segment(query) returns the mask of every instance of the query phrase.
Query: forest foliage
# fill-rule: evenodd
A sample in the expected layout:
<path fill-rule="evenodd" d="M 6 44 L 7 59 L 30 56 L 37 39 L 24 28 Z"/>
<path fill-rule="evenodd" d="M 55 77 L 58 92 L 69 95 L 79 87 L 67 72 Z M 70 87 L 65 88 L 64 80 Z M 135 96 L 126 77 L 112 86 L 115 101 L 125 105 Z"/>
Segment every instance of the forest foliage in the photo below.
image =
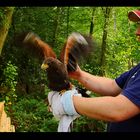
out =
<path fill-rule="evenodd" d="M 40 69 L 40 64 L 38 60 L 22 50 L 20 45 L 19 47 L 15 42 L 16 34 L 26 31 L 32 31 L 39 35 L 41 39 L 48 43 L 51 46 L 58 56 L 69 34 L 73 32 L 78 32 L 92 35 L 97 44 L 97 46 L 87 60 L 80 63 L 82 69 L 96 75 L 106 76 L 111 78 L 115 78 L 138 63 L 140 59 L 140 48 L 135 36 L 136 24 L 128 20 L 127 14 L 130 10 L 139 9 L 140 7 L 76 7 L 16 7 L 12 8 L 6 7 L 0 7 L 0 31 L 4 28 L 6 29 L 7 33 L 0 34 L 0 41 L 3 37 L 3 44 L 0 44 L 1 51 L 0 62 L 0 99 L 1 101 L 5 100 L 6 110 L 16 128 L 16 132 L 53 132 L 57 131 L 58 121 L 53 117 L 52 113 L 48 112 L 45 100 L 49 91 L 50 91 L 47 87 L 47 81 L 45 72 Z M 73 132 L 101 132 L 106 131 L 106 122 L 101 121 L 81 116 L 80 118 L 74 121 L 73 128 Z M 4 13 L 10 9 L 11 11 L 9 21 L 6 14 Z M 71 81 L 76 85 L 78 85 L 77 81 Z M 97 96 L 95 92 L 92 94 Z"/>

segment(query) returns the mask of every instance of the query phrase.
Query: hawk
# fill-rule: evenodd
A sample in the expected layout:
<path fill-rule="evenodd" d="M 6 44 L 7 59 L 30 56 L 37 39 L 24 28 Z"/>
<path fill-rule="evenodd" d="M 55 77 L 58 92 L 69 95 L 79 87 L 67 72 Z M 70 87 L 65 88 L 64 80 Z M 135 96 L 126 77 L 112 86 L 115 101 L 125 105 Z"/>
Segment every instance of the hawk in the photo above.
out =
<path fill-rule="evenodd" d="M 56 56 L 56 54 L 50 46 L 49 44 L 48 44 L 44 41 L 36 34 L 33 32 L 25 32 L 27 33 L 22 33 L 18 36 L 18 40 L 22 46 L 27 49 L 29 53 L 32 52 L 36 52 L 34 53 L 38 55 L 37 56 L 42 62 L 41 68 L 46 71 L 47 75 L 48 83 L 48 88 L 51 90 L 60 92 L 66 90 L 68 90 L 72 88 L 72 85 L 68 76 L 68 73 L 76 70 L 78 62 L 83 58 L 85 59 L 89 54 L 95 45 L 95 43 L 92 38 L 91 36 L 85 35 L 80 34 L 82 33 L 75 32 L 71 33 L 64 44 L 64 46 L 61 51 L 59 57 Z"/>

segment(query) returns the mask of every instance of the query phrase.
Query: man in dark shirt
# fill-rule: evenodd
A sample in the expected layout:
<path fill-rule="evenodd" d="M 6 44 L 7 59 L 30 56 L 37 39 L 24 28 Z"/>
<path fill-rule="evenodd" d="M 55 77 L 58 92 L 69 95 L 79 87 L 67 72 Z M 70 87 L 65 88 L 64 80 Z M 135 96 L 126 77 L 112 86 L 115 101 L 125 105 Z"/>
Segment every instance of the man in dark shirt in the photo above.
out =
<path fill-rule="evenodd" d="M 62 95 L 60 102 L 56 101 L 63 106 L 64 112 L 60 114 L 76 115 L 75 111 L 76 112 L 81 115 L 84 115 L 94 119 L 103 120 L 109 122 L 108 125 L 107 131 L 110 132 L 140 132 L 140 64 L 139 64 L 128 71 L 120 75 L 118 78 L 114 79 L 107 78 L 105 77 L 95 76 L 80 69 L 78 65 L 76 71 L 74 72 L 69 73 L 69 77 L 74 79 L 78 81 L 88 89 L 97 93 L 103 96 L 99 97 L 89 98 L 78 96 L 73 95 L 68 92 Z M 134 22 L 140 23 L 140 10 L 136 10 L 129 12 L 128 16 L 129 20 L 133 21 Z M 136 31 L 136 35 L 138 36 L 138 41 L 140 41 L 140 25 L 139 25 Z M 52 97 L 52 101 L 50 102 L 55 102 Z"/>

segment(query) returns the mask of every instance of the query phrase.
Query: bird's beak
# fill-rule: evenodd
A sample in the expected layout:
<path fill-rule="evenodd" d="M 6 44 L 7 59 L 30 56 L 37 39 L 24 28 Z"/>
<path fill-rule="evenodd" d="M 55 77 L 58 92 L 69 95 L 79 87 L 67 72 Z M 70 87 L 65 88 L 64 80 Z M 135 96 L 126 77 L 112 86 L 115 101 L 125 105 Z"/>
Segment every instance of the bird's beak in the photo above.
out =
<path fill-rule="evenodd" d="M 43 63 L 41 66 L 41 69 L 46 70 L 49 66 L 48 65 Z"/>

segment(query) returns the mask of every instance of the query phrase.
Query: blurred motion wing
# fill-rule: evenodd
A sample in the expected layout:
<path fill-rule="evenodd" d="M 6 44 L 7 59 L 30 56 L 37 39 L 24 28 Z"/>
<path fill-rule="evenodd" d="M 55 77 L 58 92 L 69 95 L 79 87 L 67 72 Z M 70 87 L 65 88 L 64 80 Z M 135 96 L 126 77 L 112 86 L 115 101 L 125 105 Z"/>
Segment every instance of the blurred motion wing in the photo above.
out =
<path fill-rule="evenodd" d="M 66 65 L 68 72 L 73 71 L 77 70 L 76 69 L 76 68 L 78 61 L 80 61 L 83 56 L 84 60 L 89 54 L 92 50 L 95 44 L 92 39 L 91 36 L 83 35 L 79 33 L 75 32 L 71 33 L 73 34 L 70 34 L 61 52 L 60 56 L 60 60 Z"/>

